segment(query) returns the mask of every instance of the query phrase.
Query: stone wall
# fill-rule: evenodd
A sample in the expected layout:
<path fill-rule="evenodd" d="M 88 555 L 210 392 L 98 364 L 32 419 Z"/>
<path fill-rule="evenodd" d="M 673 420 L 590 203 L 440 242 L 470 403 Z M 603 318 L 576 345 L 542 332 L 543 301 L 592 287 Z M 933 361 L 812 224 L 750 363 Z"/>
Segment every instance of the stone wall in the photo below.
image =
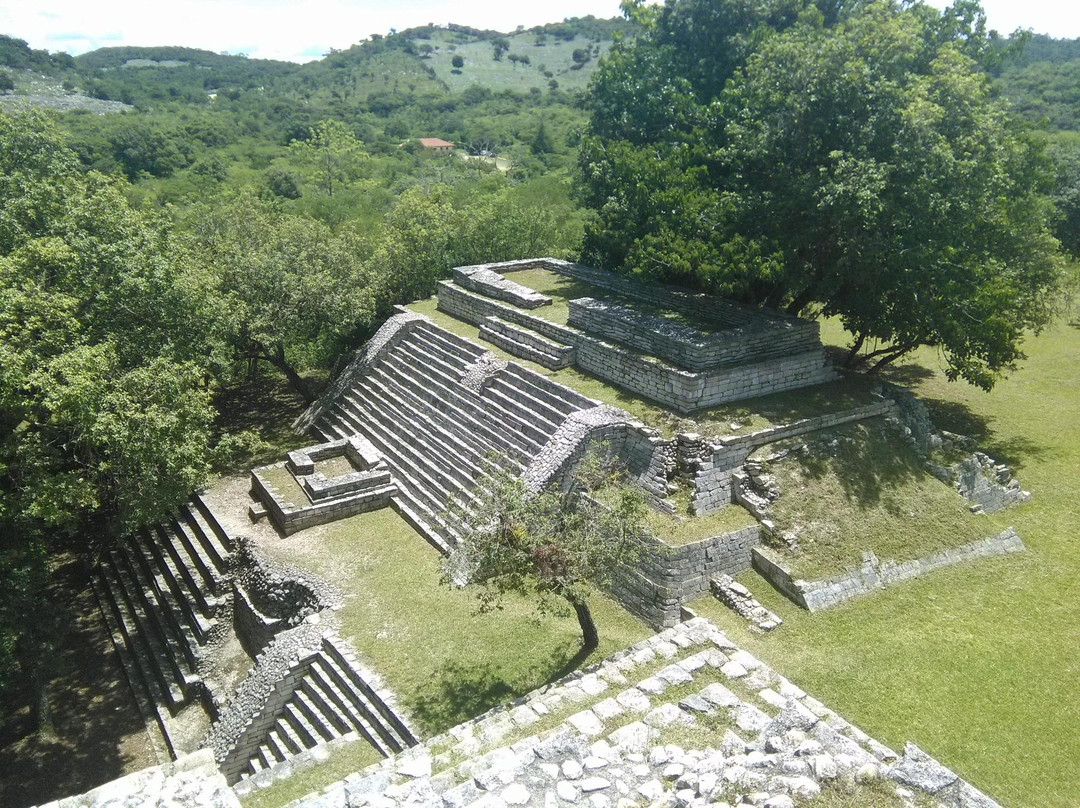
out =
<path fill-rule="evenodd" d="M 525 327 L 548 339 L 575 348 L 575 365 L 601 378 L 684 413 L 726 402 L 750 398 L 825 382 L 835 378 L 835 373 L 828 365 L 820 348 L 797 355 L 766 359 L 749 365 L 719 368 L 706 371 L 688 371 L 590 335 L 579 329 L 553 323 L 444 281 L 438 285 L 438 309 L 479 327 L 491 316 Z"/>
<path fill-rule="evenodd" d="M 458 285 L 487 296 L 509 302 L 521 308 L 531 309 L 552 304 L 551 298 L 513 281 L 496 272 L 482 267 L 458 267 L 453 270 L 454 282 Z"/>
<path fill-rule="evenodd" d="M 207 749 L 202 749 L 168 763 L 143 769 L 112 781 L 81 795 L 68 797 L 45 804 L 41 808 L 153 808 L 160 806 L 171 808 L 241 808 L 240 802 L 223 777 L 217 770 L 212 752 Z"/>
<path fill-rule="evenodd" d="M 732 477 L 755 449 L 782 440 L 856 421 L 864 420 L 889 414 L 892 410 L 891 401 L 882 401 L 849 410 L 797 421 L 790 424 L 770 428 L 743 435 L 725 437 L 710 445 L 707 454 L 696 461 L 697 469 L 694 478 L 694 492 L 691 503 L 693 514 L 700 515 L 710 513 L 733 502 Z"/>
<path fill-rule="evenodd" d="M 645 537 L 646 547 L 640 561 L 632 571 L 624 571 L 617 575 L 610 589 L 612 595 L 626 608 L 656 629 L 670 627 L 680 622 L 681 604 L 710 592 L 710 578 L 723 574 L 735 575 L 751 567 L 751 552 L 760 542 L 761 529 L 758 524 L 743 529 L 675 547 L 667 545 L 652 537 Z"/>
<path fill-rule="evenodd" d="M 250 470 L 251 493 L 265 505 L 275 525 L 287 536 L 305 529 L 388 506 L 397 489 L 387 468 L 349 474 L 346 486 L 353 489 L 358 485 L 363 487 L 313 502 L 307 496 L 303 502 L 294 502 L 288 499 L 264 475 L 261 468 Z M 287 460 L 264 468 L 287 470 Z"/>
<path fill-rule="evenodd" d="M 276 721 L 279 714 L 307 673 L 311 662 L 321 649 L 323 632 L 320 626 L 306 623 L 276 635 L 273 641 L 257 658 L 254 667 L 204 739 L 203 744 L 212 749 L 221 772 L 230 784 L 238 779 Z"/>
<path fill-rule="evenodd" d="M 705 332 L 666 318 L 649 315 L 632 308 L 587 297 L 569 301 L 569 325 L 595 335 L 633 348 L 647 355 L 666 360 L 681 368 L 699 370 L 750 363 L 765 358 L 791 355 L 821 350 L 818 323 L 806 321 L 776 321 L 770 318 L 752 319 L 745 324 L 720 331 Z"/>
<path fill-rule="evenodd" d="M 279 631 L 300 625 L 307 616 L 341 603 L 341 594 L 328 585 L 316 580 L 302 570 L 266 557 L 257 551 L 254 545 L 244 537 L 236 537 L 237 567 L 234 592 L 234 626 L 245 648 L 253 657 L 262 651 Z"/>
<path fill-rule="evenodd" d="M 779 591 L 795 603 L 811 611 L 825 609 L 857 596 L 869 593 L 924 574 L 933 570 L 981 558 L 1018 552 L 1026 548 L 1011 527 L 997 536 L 981 540 L 959 547 L 947 549 L 923 558 L 901 562 L 889 560 L 879 561 L 873 553 L 864 553 L 864 563 L 858 568 L 852 568 L 842 575 L 824 580 L 810 582 L 794 578 L 771 551 L 761 548 L 753 549 L 753 567 Z"/>

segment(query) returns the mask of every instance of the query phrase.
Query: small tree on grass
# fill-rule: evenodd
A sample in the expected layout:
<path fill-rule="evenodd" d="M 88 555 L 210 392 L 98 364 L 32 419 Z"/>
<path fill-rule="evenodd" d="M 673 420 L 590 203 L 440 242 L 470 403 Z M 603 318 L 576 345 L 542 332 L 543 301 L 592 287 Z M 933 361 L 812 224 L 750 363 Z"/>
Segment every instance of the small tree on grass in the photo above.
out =
<path fill-rule="evenodd" d="M 536 597 L 541 614 L 558 609 L 563 600 L 573 608 L 582 632 L 583 650 L 591 651 L 599 645 L 599 635 L 587 601 L 592 590 L 609 584 L 619 568 L 633 564 L 639 556 L 646 505 L 641 491 L 625 482 L 622 476 L 591 454 L 584 459 L 566 487 L 551 486 L 539 493 L 530 492 L 521 479 L 505 473 L 494 473 L 469 509 L 453 508 L 464 526 L 459 544 L 444 564 L 444 580 L 455 585 L 476 584 L 481 613 L 500 608 L 503 596 L 513 592 Z"/>

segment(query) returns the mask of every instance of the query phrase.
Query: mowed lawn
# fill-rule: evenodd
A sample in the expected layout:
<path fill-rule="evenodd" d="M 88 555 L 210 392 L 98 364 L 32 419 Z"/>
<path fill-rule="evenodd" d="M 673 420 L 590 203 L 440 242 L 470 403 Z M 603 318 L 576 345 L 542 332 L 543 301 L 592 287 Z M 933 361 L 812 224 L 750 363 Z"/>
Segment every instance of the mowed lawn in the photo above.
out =
<path fill-rule="evenodd" d="M 1009 512 L 1009 518 L 1028 547 L 1026 553 L 936 572 L 924 578 L 813 616 L 789 604 L 751 572 L 741 578 L 786 624 L 768 636 L 751 635 L 738 621 L 706 599 L 692 604 L 704 615 L 713 617 L 739 642 L 866 731 L 899 750 L 910 739 L 1006 806 L 1069 808 L 1080 805 L 1080 328 L 1063 323 L 1025 343 L 1029 359 L 990 393 L 946 380 L 936 353 L 927 350 L 892 375 L 912 388 L 929 404 L 938 427 L 976 436 L 985 452 L 1009 464 L 1034 500 Z"/>

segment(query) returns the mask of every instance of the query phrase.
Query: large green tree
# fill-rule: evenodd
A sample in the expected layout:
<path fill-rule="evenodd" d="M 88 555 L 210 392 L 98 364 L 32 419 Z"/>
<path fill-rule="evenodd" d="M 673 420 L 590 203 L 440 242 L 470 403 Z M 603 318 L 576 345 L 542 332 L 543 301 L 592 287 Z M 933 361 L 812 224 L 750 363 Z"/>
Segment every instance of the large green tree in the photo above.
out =
<path fill-rule="evenodd" d="M 447 582 L 475 585 L 481 611 L 497 608 L 505 595 L 515 593 L 536 598 L 539 610 L 546 612 L 566 603 L 572 608 L 582 631 L 583 650 L 594 650 L 599 644 L 599 634 L 589 607 L 590 593 L 608 585 L 620 569 L 634 564 L 641 554 L 646 505 L 642 491 L 626 482 L 617 470 L 590 452 L 564 486 L 551 486 L 538 493 L 529 491 L 521 479 L 498 469 L 477 489 L 475 501 L 451 509 L 462 526 L 462 538 L 443 566 Z"/>
<path fill-rule="evenodd" d="M 838 315 L 854 337 L 848 361 L 881 367 L 923 344 L 940 347 L 950 375 L 987 388 L 1020 357 L 1024 332 L 1048 322 L 1058 269 L 1056 244 L 1050 233 L 1049 174 L 1044 156 L 992 94 L 983 68 L 998 57 L 977 4 L 964 0 L 943 12 L 881 0 L 851 5 L 760 0 L 671 0 L 661 9 L 630 8 L 649 26 L 647 35 L 617 50 L 593 83 L 593 117 L 580 154 L 586 200 L 599 214 L 586 235 L 585 260 L 690 285 L 797 314 Z"/>
<path fill-rule="evenodd" d="M 0 647 L 33 687 L 38 721 L 47 726 L 49 713 L 44 684 L 62 608 L 47 598 L 51 553 L 61 550 L 90 554 L 93 539 L 114 536 L 163 516 L 205 478 L 208 429 L 211 413 L 203 381 L 208 354 L 197 278 L 163 222 L 128 205 L 120 182 L 94 173 L 83 174 L 47 119 L 38 113 L 0 117 Z"/>

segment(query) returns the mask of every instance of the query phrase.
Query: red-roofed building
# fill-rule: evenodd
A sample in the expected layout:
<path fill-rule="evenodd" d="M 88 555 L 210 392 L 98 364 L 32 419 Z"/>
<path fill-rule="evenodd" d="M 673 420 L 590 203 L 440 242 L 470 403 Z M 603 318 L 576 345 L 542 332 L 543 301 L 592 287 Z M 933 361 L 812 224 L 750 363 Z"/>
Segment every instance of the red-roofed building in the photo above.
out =
<path fill-rule="evenodd" d="M 441 152 L 451 152 L 454 148 L 454 144 L 439 138 L 419 138 L 418 141 L 423 148 Z"/>

